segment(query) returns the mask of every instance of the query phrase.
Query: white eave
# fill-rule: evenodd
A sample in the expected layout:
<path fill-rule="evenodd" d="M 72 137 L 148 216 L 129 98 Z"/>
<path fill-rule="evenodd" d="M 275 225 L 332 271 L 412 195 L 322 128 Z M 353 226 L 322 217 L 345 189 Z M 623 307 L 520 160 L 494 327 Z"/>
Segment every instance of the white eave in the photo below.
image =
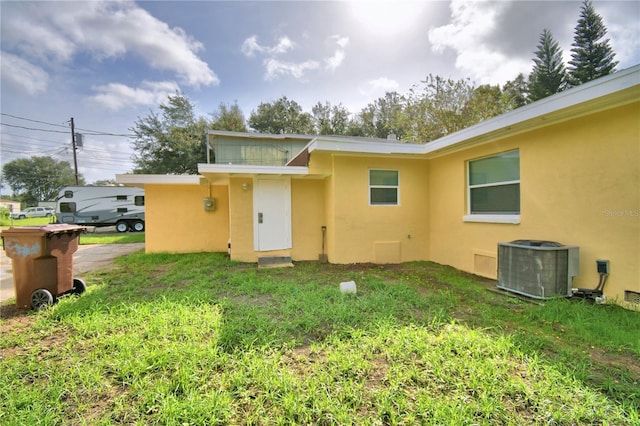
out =
<path fill-rule="evenodd" d="M 308 167 L 298 166 L 264 166 L 248 165 L 226 164 L 210 164 L 200 163 L 198 166 L 198 171 L 203 174 L 211 174 L 233 176 L 275 175 L 308 175 L 309 173 Z"/>
<path fill-rule="evenodd" d="M 317 137 L 307 145 L 308 152 L 319 151 L 330 151 L 334 152 L 376 154 L 387 155 L 407 155 L 424 154 L 424 144 L 390 142 L 369 142 L 365 140 L 350 140 L 337 137 L 325 138 L 327 137 Z"/>
<path fill-rule="evenodd" d="M 232 131 L 214 130 L 209 130 L 206 134 L 213 136 L 220 136 L 235 137 L 245 139 L 264 139 L 283 140 L 287 139 L 304 140 L 311 140 L 313 136 L 298 134 L 281 134 L 261 133 L 239 132 Z"/>
<path fill-rule="evenodd" d="M 149 174 L 116 174 L 116 182 L 122 184 L 134 186 L 143 186 L 146 184 L 157 184 L 180 185 L 195 185 L 200 184 L 201 180 L 203 177 L 199 175 L 171 175 Z"/>

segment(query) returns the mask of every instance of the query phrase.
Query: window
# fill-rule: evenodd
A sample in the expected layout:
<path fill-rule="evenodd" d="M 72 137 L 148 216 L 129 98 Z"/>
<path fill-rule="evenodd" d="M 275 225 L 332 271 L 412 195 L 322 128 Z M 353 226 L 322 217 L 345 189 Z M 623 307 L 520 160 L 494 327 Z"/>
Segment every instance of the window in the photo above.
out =
<path fill-rule="evenodd" d="M 117 208 L 117 213 L 124 213 L 128 212 L 128 209 L 125 207 L 120 207 L 122 208 Z"/>
<path fill-rule="evenodd" d="M 73 191 L 69 190 L 66 190 L 64 194 L 64 197 L 67 198 L 73 198 Z"/>
<path fill-rule="evenodd" d="M 134 205 L 137 206 L 144 206 L 144 196 L 134 196 Z"/>
<path fill-rule="evenodd" d="M 398 191 L 399 183 L 399 175 L 397 170 L 369 170 L 369 201 L 370 205 L 398 205 L 399 203 Z"/>
<path fill-rule="evenodd" d="M 74 202 L 61 202 L 59 206 L 61 214 L 62 213 L 72 213 L 76 211 L 76 203 Z"/>
<path fill-rule="evenodd" d="M 127 195 L 116 195 L 116 200 L 119 201 L 126 201 L 128 199 Z"/>
<path fill-rule="evenodd" d="M 520 207 L 520 188 L 519 151 L 517 150 L 468 162 L 468 216 L 464 216 L 466 221 L 482 221 L 519 223 Z"/>

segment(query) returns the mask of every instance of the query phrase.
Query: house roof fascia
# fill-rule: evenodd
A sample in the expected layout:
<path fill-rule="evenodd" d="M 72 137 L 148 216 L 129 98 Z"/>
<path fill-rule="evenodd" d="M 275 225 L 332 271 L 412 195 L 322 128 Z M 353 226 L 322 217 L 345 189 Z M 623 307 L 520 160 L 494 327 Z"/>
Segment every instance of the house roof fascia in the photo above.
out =
<path fill-rule="evenodd" d="M 198 166 L 198 172 L 205 174 L 217 174 L 240 175 L 308 175 L 309 173 L 308 167 L 300 166 L 262 166 L 248 165 L 226 164 L 212 164 L 200 163 Z"/>
<path fill-rule="evenodd" d="M 364 140 L 353 140 L 341 139 L 337 137 L 327 138 L 317 137 L 310 142 L 307 146 L 308 152 L 319 151 L 326 151 L 350 153 L 381 154 L 379 155 L 402 154 L 410 155 L 415 154 L 423 154 L 425 148 L 424 144 L 389 142 L 372 142 Z"/>
<path fill-rule="evenodd" d="M 206 134 L 213 136 L 223 136 L 240 138 L 245 139 L 266 139 L 283 140 L 287 139 L 304 140 L 308 141 L 314 138 L 314 136 L 305 135 L 297 134 L 279 134 L 261 133 L 239 132 L 231 131 L 213 130 L 209 130 Z"/>
<path fill-rule="evenodd" d="M 187 185 L 200 184 L 202 178 L 204 177 L 200 175 L 171 175 L 149 174 L 116 174 L 116 182 L 122 184 L 136 186 L 143 186 L 146 184 L 156 184 L 179 185 Z"/>

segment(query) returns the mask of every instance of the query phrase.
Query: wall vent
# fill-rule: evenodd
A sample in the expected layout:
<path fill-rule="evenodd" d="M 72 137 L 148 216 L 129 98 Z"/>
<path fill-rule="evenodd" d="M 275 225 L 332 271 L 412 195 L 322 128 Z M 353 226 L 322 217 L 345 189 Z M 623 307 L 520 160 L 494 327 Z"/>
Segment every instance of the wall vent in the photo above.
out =
<path fill-rule="evenodd" d="M 624 295 L 624 301 L 636 304 L 640 304 L 640 293 L 635 291 L 625 290 Z"/>
<path fill-rule="evenodd" d="M 509 243 L 498 243 L 498 288 L 537 299 L 547 299 L 571 296 L 572 280 L 579 272 L 579 248 L 574 246 L 566 246 L 552 241 L 524 240 L 519 240 Z"/>

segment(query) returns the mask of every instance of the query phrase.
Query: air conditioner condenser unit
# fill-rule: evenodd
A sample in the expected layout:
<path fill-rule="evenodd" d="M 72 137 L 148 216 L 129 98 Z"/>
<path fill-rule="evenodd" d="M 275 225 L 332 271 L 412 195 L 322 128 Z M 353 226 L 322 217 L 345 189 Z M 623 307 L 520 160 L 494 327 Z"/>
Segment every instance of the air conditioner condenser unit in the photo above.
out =
<path fill-rule="evenodd" d="M 498 243 L 498 288 L 511 292 L 538 299 L 547 299 L 572 296 L 572 279 L 579 274 L 579 247 L 565 245 L 551 241 L 529 240 L 517 240 L 509 243 Z"/>

